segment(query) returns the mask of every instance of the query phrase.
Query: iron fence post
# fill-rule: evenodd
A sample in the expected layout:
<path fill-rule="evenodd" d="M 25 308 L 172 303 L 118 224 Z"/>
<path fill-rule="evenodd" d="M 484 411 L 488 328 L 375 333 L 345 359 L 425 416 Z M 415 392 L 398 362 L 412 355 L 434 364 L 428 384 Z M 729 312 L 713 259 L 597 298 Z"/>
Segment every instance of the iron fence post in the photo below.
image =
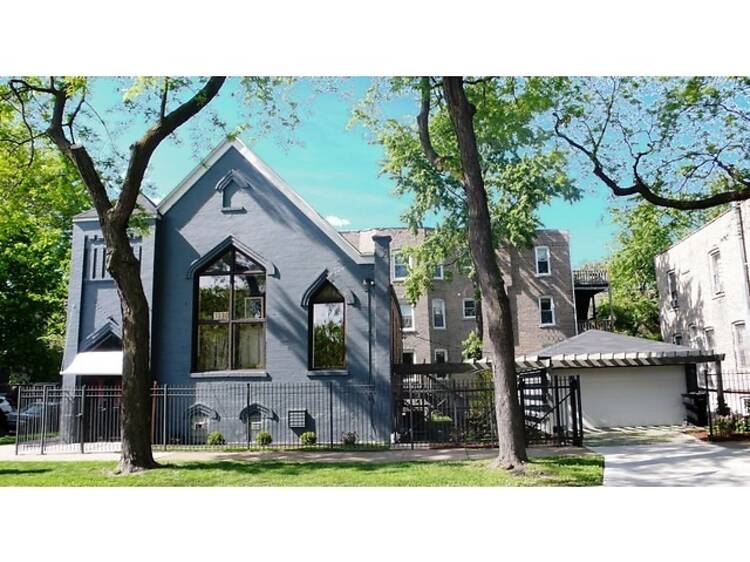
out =
<path fill-rule="evenodd" d="M 247 383 L 246 387 L 245 396 L 245 431 L 247 439 L 247 448 L 250 449 L 250 383 Z"/>
<path fill-rule="evenodd" d="M 48 393 L 48 386 L 44 384 L 43 389 L 43 401 L 42 408 L 41 431 L 41 437 L 40 454 L 43 455 L 45 454 L 46 425 L 46 416 Z"/>
<path fill-rule="evenodd" d="M 163 415 L 162 424 L 162 428 L 163 434 L 162 438 L 163 442 L 163 449 L 166 450 L 167 448 L 167 430 L 168 422 L 167 424 L 168 402 L 168 384 L 163 384 L 163 400 L 162 417 Z"/>
<path fill-rule="evenodd" d="M 579 404 L 579 388 L 577 379 L 575 376 L 569 377 L 569 384 L 572 392 L 571 401 L 572 411 L 573 439 L 573 444 L 580 447 L 582 444 L 582 439 L 581 437 L 582 431 L 579 427 L 579 417 L 580 413 Z"/>
<path fill-rule="evenodd" d="M 330 380 L 328 383 L 329 397 L 329 435 L 330 447 L 333 448 L 334 446 L 334 436 L 333 432 L 334 428 L 333 413 L 333 384 Z"/>
<path fill-rule="evenodd" d="M 22 421 L 20 414 L 22 402 L 22 389 L 23 387 L 19 385 L 17 393 L 16 414 L 16 426 L 15 431 L 16 435 L 15 444 L 15 455 L 17 456 L 19 451 L 20 433 L 20 429 Z"/>
<path fill-rule="evenodd" d="M 414 406 L 413 399 L 413 382 L 410 377 L 408 381 L 409 396 L 409 400 L 410 438 L 410 447 L 413 451 L 414 447 L 414 429 L 413 410 Z"/>
<path fill-rule="evenodd" d="M 709 440 L 714 440 L 713 424 L 713 420 L 711 410 L 711 395 L 708 389 L 708 385 L 706 385 L 706 402 L 707 418 L 709 429 Z"/>
<path fill-rule="evenodd" d="M 85 414 L 85 403 L 86 397 L 85 395 L 86 387 L 84 384 L 81 388 L 80 397 L 81 402 L 80 407 L 79 416 L 79 432 L 80 450 L 81 454 L 84 454 L 85 442 L 85 437 L 84 433 L 85 429 L 85 422 L 84 418 Z"/>
<path fill-rule="evenodd" d="M 527 447 L 529 443 L 529 438 L 527 430 L 526 418 L 525 401 L 525 380 L 523 376 L 520 376 L 518 381 L 519 403 L 524 431 L 524 440 Z M 497 408 L 497 404 L 495 407 Z"/>

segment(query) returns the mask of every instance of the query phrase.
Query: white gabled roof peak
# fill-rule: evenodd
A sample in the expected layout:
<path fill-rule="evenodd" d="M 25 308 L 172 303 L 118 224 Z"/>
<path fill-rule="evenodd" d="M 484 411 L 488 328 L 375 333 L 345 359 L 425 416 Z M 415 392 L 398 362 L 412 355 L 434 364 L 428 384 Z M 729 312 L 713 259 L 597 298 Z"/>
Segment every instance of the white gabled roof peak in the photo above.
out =
<path fill-rule="evenodd" d="M 227 138 L 211 151 L 158 205 L 159 212 L 164 216 L 195 183 L 227 152 L 233 148 L 237 151 L 293 204 L 334 242 L 338 247 L 358 264 L 371 264 L 375 260 L 372 255 L 362 253 L 341 234 L 293 190 L 291 186 L 253 152 L 239 138 Z"/>

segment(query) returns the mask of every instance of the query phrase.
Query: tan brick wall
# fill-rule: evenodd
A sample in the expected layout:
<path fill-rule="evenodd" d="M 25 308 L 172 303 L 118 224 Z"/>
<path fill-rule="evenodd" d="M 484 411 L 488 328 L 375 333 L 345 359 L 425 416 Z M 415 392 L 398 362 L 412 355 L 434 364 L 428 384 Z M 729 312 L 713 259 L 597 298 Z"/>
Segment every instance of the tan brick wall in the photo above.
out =
<path fill-rule="evenodd" d="M 655 261 L 660 302 L 661 333 L 665 341 L 672 341 L 676 333 L 682 333 L 684 345 L 690 345 L 691 325 L 696 326 L 699 337 L 694 346 L 705 345 L 705 328 L 713 328 L 715 345 L 714 351 L 727 355 L 722 367 L 726 371 L 734 371 L 741 368 L 736 364 L 733 334 L 733 323 L 743 320 L 750 331 L 749 306 L 746 290 L 738 220 L 734 208 L 730 210 L 658 256 Z M 718 249 L 721 255 L 721 275 L 724 292 L 717 295 L 713 289 L 709 256 L 711 252 Z M 671 307 L 667 286 L 667 276 L 670 269 L 675 271 L 678 289 L 678 308 Z M 750 219 L 750 202 L 746 201 L 741 205 L 746 241 L 750 241 L 750 231 L 747 226 Z M 749 364 L 744 370 L 750 370 Z M 750 349 L 745 352 L 750 356 Z"/>
<path fill-rule="evenodd" d="M 576 325 L 570 258 L 569 238 L 566 232 L 554 230 L 540 230 L 534 245 L 545 245 L 550 249 L 551 275 L 539 278 L 536 274 L 534 248 L 499 252 L 499 261 L 505 277 L 514 318 L 514 336 L 517 354 L 532 352 L 575 335 Z M 463 319 L 463 299 L 474 297 L 474 287 L 469 279 L 459 274 L 450 266 L 445 266 L 446 272 L 452 270 L 452 280 L 434 280 L 432 289 L 415 304 L 415 332 L 404 332 L 403 344 L 404 350 L 414 350 L 417 362 L 432 362 L 435 349 L 447 349 L 449 361 L 461 361 L 462 343 L 476 326 L 475 320 Z M 424 229 L 415 235 L 405 229 L 377 229 L 378 233 L 392 236 L 391 252 L 403 247 L 419 244 L 425 237 Z M 539 296 L 553 296 L 556 320 L 555 326 L 541 327 L 538 300 Z M 432 328 L 431 307 L 432 299 L 443 299 L 446 306 L 446 330 Z M 373 231 L 357 232 L 343 233 L 351 242 L 361 248 Z M 398 298 L 405 300 L 403 282 L 392 281 Z"/>

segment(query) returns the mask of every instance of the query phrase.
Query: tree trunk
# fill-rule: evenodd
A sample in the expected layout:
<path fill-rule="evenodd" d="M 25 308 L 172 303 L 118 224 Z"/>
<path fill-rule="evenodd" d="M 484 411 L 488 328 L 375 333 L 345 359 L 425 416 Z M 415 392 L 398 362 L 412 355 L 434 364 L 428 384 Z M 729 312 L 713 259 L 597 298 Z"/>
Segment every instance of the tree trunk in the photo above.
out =
<path fill-rule="evenodd" d="M 118 472 L 125 474 L 156 467 L 152 454 L 150 428 L 151 424 L 150 323 L 148 305 L 140 275 L 140 265 L 132 250 L 126 229 L 107 224 L 102 227 L 108 254 L 107 267 L 115 282 L 121 304 L 123 336 L 122 396 L 121 417 L 121 455 Z"/>
<path fill-rule="evenodd" d="M 448 109 L 458 142 L 463 174 L 463 186 L 467 197 L 469 246 L 482 296 L 482 313 L 489 340 L 485 345 L 489 347 L 496 398 L 496 412 L 499 452 L 494 466 L 510 469 L 518 468 L 526 459 L 524 428 L 518 397 L 515 363 L 514 344 L 510 305 L 496 257 L 492 234 L 491 222 L 473 123 L 474 106 L 467 99 L 461 77 L 444 77 L 443 88 Z"/>

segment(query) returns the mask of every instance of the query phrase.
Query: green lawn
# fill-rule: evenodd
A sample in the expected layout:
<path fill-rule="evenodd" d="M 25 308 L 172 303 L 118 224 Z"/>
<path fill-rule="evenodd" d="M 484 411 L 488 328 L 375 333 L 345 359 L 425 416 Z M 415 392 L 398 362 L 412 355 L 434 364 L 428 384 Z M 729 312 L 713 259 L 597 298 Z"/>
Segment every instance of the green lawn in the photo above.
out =
<path fill-rule="evenodd" d="M 602 484 L 603 460 L 599 455 L 534 458 L 522 476 L 488 468 L 488 461 L 440 462 L 403 462 L 386 464 L 256 461 L 214 461 L 169 463 L 158 469 L 139 474 L 126 476 L 112 476 L 111 471 L 116 467 L 114 462 L 77 461 L 55 462 L 0 462 L 0 486 L 589 486 Z"/>

